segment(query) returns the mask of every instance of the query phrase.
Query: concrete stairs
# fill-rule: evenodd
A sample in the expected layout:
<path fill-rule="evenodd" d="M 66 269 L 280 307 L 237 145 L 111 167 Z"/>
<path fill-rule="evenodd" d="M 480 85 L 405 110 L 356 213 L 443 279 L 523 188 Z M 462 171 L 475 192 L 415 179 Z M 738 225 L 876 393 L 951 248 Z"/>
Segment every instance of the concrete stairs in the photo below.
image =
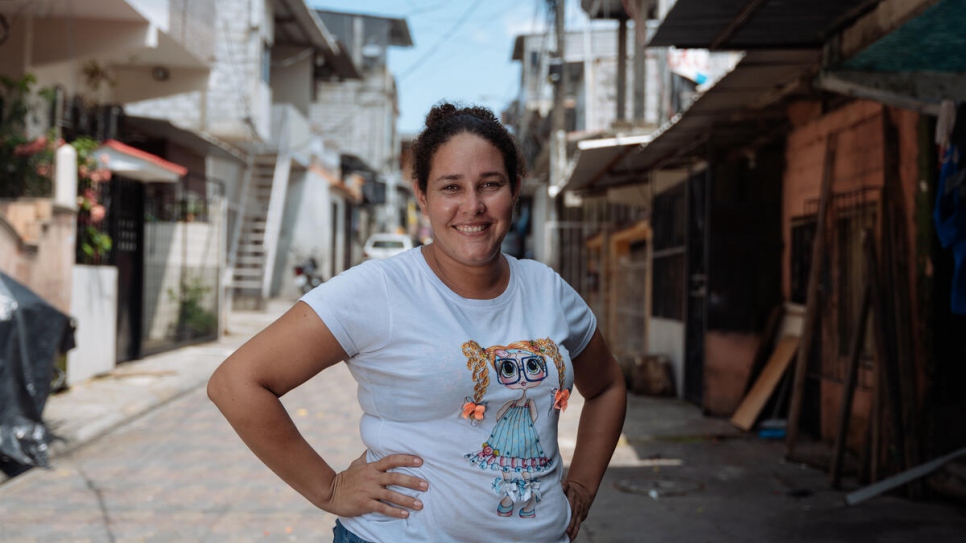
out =
<path fill-rule="evenodd" d="M 243 202 L 244 212 L 238 241 L 234 256 L 234 264 L 231 274 L 230 286 L 234 291 L 236 301 L 240 299 L 261 298 L 266 273 L 269 273 L 267 260 L 269 255 L 266 236 L 270 220 L 280 220 L 270 217 L 270 206 L 278 159 L 276 154 L 264 154 L 255 157 L 252 168 L 250 183 Z"/>

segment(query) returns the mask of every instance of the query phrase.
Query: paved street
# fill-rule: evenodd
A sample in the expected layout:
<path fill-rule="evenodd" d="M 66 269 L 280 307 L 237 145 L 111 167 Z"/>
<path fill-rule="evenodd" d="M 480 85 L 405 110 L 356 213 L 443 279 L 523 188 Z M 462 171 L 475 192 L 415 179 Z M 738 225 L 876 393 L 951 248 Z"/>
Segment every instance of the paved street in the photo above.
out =
<path fill-rule="evenodd" d="M 110 378 L 98 379 L 51 398 L 44 415 L 68 442 L 57 444 L 51 470 L 36 469 L 0 484 L 0 543 L 330 542 L 334 517 L 316 509 L 282 483 L 248 451 L 206 397 L 202 383 L 225 354 L 280 314 L 289 303 L 274 303 L 266 313 L 242 312 L 230 316 L 232 335 L 217 343 L 195 346 L 125 365 Z M 857 487 L 847 478 L 845 491 L 830 490 L 825 472 L 783 460 L 784 443 L 760 439 L 737 430 L 725 420 L 705 417 L 692 405 L 681 400 L 631 396 L 622 438 L 590 516 L 576 543 L 636 543 L 641 541 L 831 543 L 966 542 L 966 507 L 948 502 L 912 502 L 893 495 L 882 495 L 852 508 L 844 503 L 844 493 Z M 284 403 L 311 443 L 339 468 L 361 454 L 355 388 L 347 369 L 340 364 L 284 397 Z M 566 464 L 571 454 L 582 401 L 576 394 L 561 421 L 561 450 Z"/>
<path fill-rule="evenodd" d="M 14 542 L 102 542 L 125 541 L 167 542 L 330 541 L 334 517 L 318 510 L 279 481 L 245 448 L 200 388 L 55 462 L 52 471 L 34 470 L 21 481 L 14 479 L 0 498 L 0 540 Z M 284 402 L 309 440 L 321 450 L 334 465 L 346 465 L 363 450 L 355 435 L 359 414 L 347 370 L 340 366 L 286 397 Z"/>

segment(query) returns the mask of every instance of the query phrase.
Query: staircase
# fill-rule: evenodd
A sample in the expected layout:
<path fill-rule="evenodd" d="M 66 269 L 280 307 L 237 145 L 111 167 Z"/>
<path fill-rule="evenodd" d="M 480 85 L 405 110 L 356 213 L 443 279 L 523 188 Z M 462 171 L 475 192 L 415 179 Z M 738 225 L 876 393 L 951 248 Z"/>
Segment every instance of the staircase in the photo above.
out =
<path fill-rule="evenodd" d="M 293 107 L 275 105 L 273 109 L 273 124 L 274 144 L 263 148 L 264 152 L 249 155 L 239 197 L 238 217 L 231 237 L 225 281 L 228 296 L 227 303 L 229 311 L 234 307 L 249 309 L 262 309 L 269 298 L 276 257 L 276 248 L 281 226 L 293 157 L 289 144 L 291 137 L 292 123 L 300 119 L 298 112 Z"/>
<path fill-rule="evenodd" d="M 273 240 L 277 237 L 277 226 L 281 220 L 281 201 L 273 202 L 274 197 L 284 202 L 285 188 L 288 182 L 288 160 L 280 160 L 276 154 L 261 154 L 254 158 L 251 168 L 249 186 L 242 193 L 243 214 L 233 254 L 230 282 L 235 307 L 250 308 L 260 308 L 267 297 L 271 282 L 275 252 Z"/>

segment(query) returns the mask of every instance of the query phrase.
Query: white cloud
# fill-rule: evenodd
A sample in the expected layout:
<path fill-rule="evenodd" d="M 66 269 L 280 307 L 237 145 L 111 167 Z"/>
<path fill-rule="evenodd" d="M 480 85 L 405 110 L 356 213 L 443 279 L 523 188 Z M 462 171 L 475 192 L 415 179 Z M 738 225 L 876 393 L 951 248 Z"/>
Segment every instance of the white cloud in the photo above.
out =
<path fill-rule="evenodd" d="M 510 38 L 524 34 L 543 32 L 546 27 L 546 10 L 543 5 L 543 2 L 538 1 L 529 3 L 519 3 L 504 14 L 502 18 L 506 34 Z"/>
<path fill-rule="evenodd" d="M 512 38 L 519 35 L 545 32 L 551 23 L 546 4 L 543 0 L 534 0 L 530 2 L 522 2 L 507 11 L 503 17 L 504 28 L 508 36 Z M 566 28 L 573 30 L 582 29 L 589 24 L 589 20 L 577 1 L 566 3 L 565 24 Z"/>

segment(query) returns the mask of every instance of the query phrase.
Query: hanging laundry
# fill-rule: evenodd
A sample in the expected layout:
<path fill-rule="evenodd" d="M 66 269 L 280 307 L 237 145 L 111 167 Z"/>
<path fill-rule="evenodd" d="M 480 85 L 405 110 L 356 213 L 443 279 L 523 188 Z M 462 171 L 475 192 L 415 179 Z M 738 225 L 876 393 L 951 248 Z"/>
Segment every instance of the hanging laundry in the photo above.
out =
<path fill-rule="evenodd" d="M 950 130 L 947 143 L 942 150 L 942 156 L 933 218 L 938 237 L 943 247 L 953 251 L 955 266 L 951 297 L 951 308 L 954 313 L 966 315 L 966 168 L 961 155 L 966 148 L 966 104 L 959 104 L 955 116 L 956 122 Z M 937 129 L 937 141 L 942 144 L 943 134 Z M 944 122 L 949 123 L 949 112 L 944 115 Z"/>

